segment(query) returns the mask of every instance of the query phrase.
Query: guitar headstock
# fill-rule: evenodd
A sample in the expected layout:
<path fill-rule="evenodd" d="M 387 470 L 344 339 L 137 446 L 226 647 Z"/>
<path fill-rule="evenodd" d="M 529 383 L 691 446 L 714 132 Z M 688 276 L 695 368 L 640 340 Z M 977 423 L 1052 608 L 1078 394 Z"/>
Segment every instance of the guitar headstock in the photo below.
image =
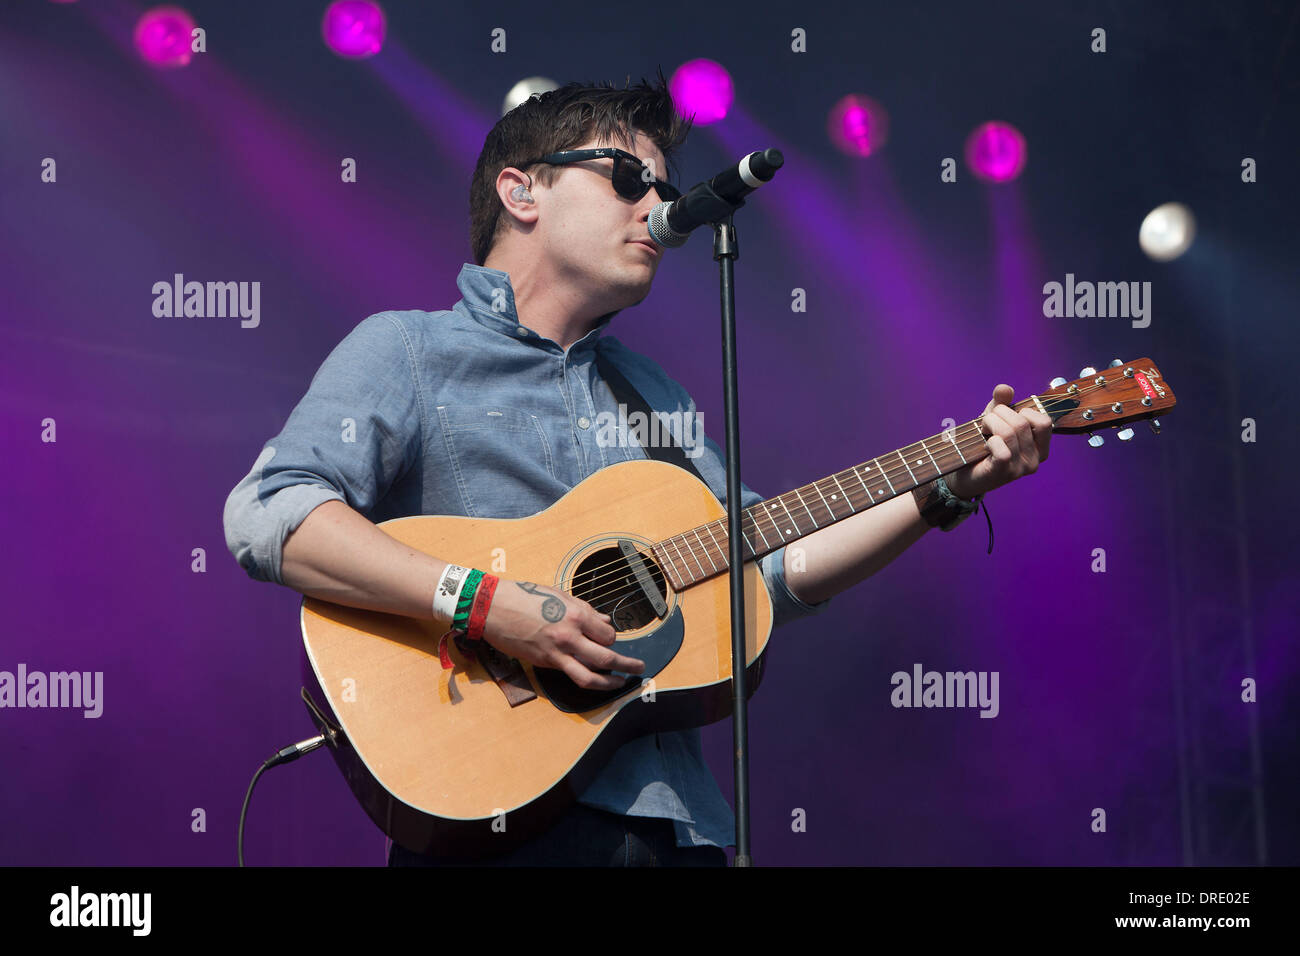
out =
<path fill-rule="evenodd" d="M 1134 436 L 1128 424 L 1142 420 L 1150 420 L 1153 432 L 1159 433 L 1158 416 L 1173 408 L 1176 402 L 1172 389 L 1149 357 L 1126 362 L 1115 359 L 1106 370 L 1099 371 L 1089 366 L 1080 371 L 1081 377 L 1073 381 L 1057 378 L 1050 383 L 1050 392 L 1037 395 L 1045 410 L 1054 420 L 1054 432 L 1073 433 L 1093 432 L 1101 428 L 1123 428 L 1117 437 L 1126 442 Z M 1095 447 L 1103 443 L 1101 436 L 1093 435 L 1088 442 Z"/>

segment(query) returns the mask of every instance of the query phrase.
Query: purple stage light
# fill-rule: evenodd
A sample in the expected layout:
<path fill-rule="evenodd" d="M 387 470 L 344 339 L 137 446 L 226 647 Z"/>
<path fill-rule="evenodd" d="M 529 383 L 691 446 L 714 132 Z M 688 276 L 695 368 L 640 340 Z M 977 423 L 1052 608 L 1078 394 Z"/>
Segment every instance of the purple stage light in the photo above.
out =
<path fill-rule="evenodd" d="M 669 90 L 680 114 L 684 116 L 695 114 L 694 125 L 704 126 L 715 123 L 726 117 L 734 99 L 734 87 L 730 76 L 726 69 L 714 61 L 706 59 L 696 59 L 681 65 L 674 73 L 669 82 Z"/>
<path fill-rule="evenodd" d="M 967 163 L 977 177 L 989 182 L 1005 182 L 1015 179 L 1024 168 L 1028 156 L 1024 137 L 1015 127 L 1003 122 L 991 121 L 978 126 L 967 139 L 965 153 Z"/>
<path fill-rule="evenodd" d="M 386 22 L 382 9 L 370 0 L 337 0 L 327 8 L 322 23 L 322 35 L 328 47 L 341 56 L 352 58 L 372 57 L 382 49 L 386 28 Z"/>
<path fill-rule="evenodd" d="M 192 58 L 192 32 L 195 27 L 194 19 L 182 8 L 171 6 L 160 6 L 147 11 L 137 23 L 133 37 L 136 48 L 146 62 L 157 67 L 174 68 L 188 65 Z"/>
<path fill-rule="evenodd" d="M 833 144 L 841 151 L 852 156 L 865 157 L 873 154 L 883 147 L 888 138 L 889 120 L 887 112 L 879 103 L 869 97 L 859 94 L 849 94 L 840 99 L 832 108 L 828 117 L 828 134 Z"/>

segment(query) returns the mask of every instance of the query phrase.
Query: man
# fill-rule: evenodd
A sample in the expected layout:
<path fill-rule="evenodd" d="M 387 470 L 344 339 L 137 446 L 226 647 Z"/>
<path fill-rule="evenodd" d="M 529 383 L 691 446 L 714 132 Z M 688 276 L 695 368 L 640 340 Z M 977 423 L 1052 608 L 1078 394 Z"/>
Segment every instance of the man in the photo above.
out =
<path fill-rule="evenodd" d="M 594 422 L 601 413 L 617 414 L 617 401 L 598 370 L 597 352 L 623 373 L 657 413 L 694 418 L 694 400 L 656 364 L 602 331 L 615 314 L 647 297 L 664 251 L 648 241 L 648 213 L 672 189 L 661 184 L 666 165 L 691 125 L 678 117 L 661 75 L 657 84 L 618 89 L 572 84 L 531 99 L 509 113 L 489 132 L 470 187 L 474 263 L 464 265 L 457 282 L 463 297 L 450 311 L 385 312 L 367 318 L 330 354 L 283 429 L 231 493 L 224 512 L 228 546 L 250 576 L 340 604 L 433 620 L 434 590 L 448 562 L 402 546 L 374 523 L 415 513 L 508 518 L 536 514 L 601 467 L 647 454 L 635 442 L 613 446 L 600 440 Z M 699 730 L 643 736 L 622 746 L 558 825 L 517 851 L 491 862 L 510 864 L 721 865 L 734 838 L 732 813 L 701 757 Z M 609 618 L 582 600 L 548 587 L 502 579 L 493 596 L 482 637 L 500 651 L 535 665 L 559 668 L 583 688 L 613 688 L 624 681 L 601 670 L 641 673 L 642 663 L 610 650 L 616 635 Z M 788 577 L 784 547 L 763 557 L 760 566 L 773 603 L 773 625 L 824 610 L 830 598 L 886 565 L 930 528 L 914 494 L 905 494 L 802 538 L 806 567 Z M 984 416 L 991 456 L 948 476 L 946 489 L 928 489 L 932 504 L 940 493 L 966 501 L 1034 470 L 1047 456 L 1052 422 L 1039 412 L 1010 410 L 1011 388 L 998 386 Z M 694 463 L 721 502 L 725 497 L 724 457 L 708 438 Z M 440 861 L 392 846 L 389 865 L 438 865 Z M 742 507 L 762 499 L 745 487 Z"/>

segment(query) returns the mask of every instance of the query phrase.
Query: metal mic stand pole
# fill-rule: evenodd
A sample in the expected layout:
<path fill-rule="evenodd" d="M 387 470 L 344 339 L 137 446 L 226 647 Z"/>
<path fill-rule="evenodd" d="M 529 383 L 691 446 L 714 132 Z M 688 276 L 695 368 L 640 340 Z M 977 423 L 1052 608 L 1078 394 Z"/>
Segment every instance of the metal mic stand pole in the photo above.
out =
<path fill-rule="evenodd" d="M 738 244 L 731 213 L 714 224 L 714 259 L 719 262 L 720 276 L 724 389 L 727 508 L 732 639 L 733 744 L 734 764 L 736 850 L 734 866 L 750 866 L 748 745 L 747 704 L 749 693 L 745 643 L 743 527 L 741 521 L 741 494 L 734 286 L 734 263 L 738 256 Z"/>

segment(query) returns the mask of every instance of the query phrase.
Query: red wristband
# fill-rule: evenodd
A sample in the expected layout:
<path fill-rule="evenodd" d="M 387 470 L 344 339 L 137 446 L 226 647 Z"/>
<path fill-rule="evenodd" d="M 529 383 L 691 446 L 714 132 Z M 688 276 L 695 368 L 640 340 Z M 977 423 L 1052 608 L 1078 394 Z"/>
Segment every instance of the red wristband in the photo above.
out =
<path fill-rule="evenodd" d="M 475 640 L 482 639 L 487 616 L 495 590 L 499 582 L 498 577 L 484 574 L 479 584 L 469 619 L 467 630 L 468 639 Z"/>
<path fill-rule="evenodd" d="M 451 659 L 447 645 L 448 638 L 455 636 L 459 631 L 450 630 L 443 634 L 439 641 L 438 648 L 442 669 L 449 670 L 454 667 L 454 663 Z"/>

